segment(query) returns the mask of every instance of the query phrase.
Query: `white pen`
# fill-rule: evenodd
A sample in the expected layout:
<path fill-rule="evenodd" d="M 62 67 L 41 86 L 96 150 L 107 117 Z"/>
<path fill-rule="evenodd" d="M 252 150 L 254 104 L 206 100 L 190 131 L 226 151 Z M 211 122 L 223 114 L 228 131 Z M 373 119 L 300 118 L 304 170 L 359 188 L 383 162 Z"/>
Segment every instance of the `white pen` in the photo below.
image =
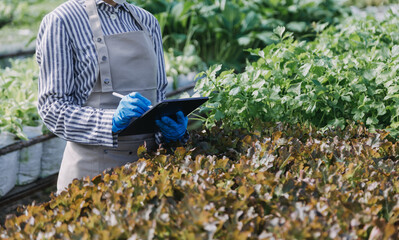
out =
<path fill-rule="evenodd" d="M 122 98 L 125 96 L 121 94 L 116 92 L 112 92 L 112 96 L 113 95 L 117 97 Z M 149 108 L 152 108 L 154 106 L 150 105 Z"/>
<path fill-rule="evenodd" d="M 125 96 L 119 93 L 113 92 L 112 91 L 112 95 L 116 96 L 117 97 L 122 98 Z"/>

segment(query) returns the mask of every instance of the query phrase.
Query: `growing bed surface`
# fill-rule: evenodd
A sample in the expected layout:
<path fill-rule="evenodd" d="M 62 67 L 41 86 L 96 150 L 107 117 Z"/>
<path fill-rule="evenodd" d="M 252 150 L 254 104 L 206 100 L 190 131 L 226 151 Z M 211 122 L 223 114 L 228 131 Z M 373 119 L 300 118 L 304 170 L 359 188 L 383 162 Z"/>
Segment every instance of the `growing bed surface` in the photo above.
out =
<path fill-rule="evenodd" d="M 370 133 L 363 127 L 350 126 L 343 130 L 331 131 L 321 134 L 308 127 L 266 124 L 262 132 L 247 133 L 242 131 L 225 132 L 221 129 L 192 133 L 192 141 L 187 147 L 177 147 L 173 152 L 161 149 L 154 153 L 147 153 L 144 147 L 138 150 L 141 160 L 92 179 L 75 180 L 68 190 L 41 206 L 28 206 L 21 216 L 8 218 L 0 236 L 19 239 L 42 237 L 100 239 L 152 238 L 193 239 L 215 238 L 220 239 L 235 239 L 280 238 L 284 239 L 315 238 L 367 238 L 375 236 L 398 238 L 399 190 L 398 172 L 399 146 L 386 132 Z"/>

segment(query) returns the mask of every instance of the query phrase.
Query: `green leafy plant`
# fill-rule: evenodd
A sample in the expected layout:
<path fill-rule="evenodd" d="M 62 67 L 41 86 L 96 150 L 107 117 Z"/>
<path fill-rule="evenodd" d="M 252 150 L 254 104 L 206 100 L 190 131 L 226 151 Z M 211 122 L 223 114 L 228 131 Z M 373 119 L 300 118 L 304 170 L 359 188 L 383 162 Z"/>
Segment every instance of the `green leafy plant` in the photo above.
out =
<path fill-rule="evenodd" d="M 15 134 L 22 139 L 27 139 L 22 130 L 23 126 L 36 126 L 40 125 L 40 118 L 37 112 L 37 85 L 38 67 L 33 57 L 33 58 L 13 60 L 11 63 L 11 67 L 0 70 L 0 99 L 2 103 L 0 107 L 0 131 L 7 131 Z"/>
<path fill-rule="evenodd" d="M 397 71 L 398 67 L 399 39 L 397 35 L 399 18 L 392 14 L 386 21 L 379 22 L 372 18 L 365 20 L 350 19 L 335 28 L 330 28 L 322 33 L 314 42 L 295 41 L 289 33 L 285 33 L 284 27 L 275 28 L 275 38 L 279 39 L 279 43 L 270 45 L 262 50 L 250 50 L 259 57 L 259 60 L 248 65 L 245 72 L 236 75 L 233 71 L 225 71 L 218 75 L 221 66 L 213 67 L 202 74 L 202 79 L 197 83 L 196 90 L 202 95 L 211 97 L 204 109 L 207 115 L 206 125 L 211 128 L 220 120 L 225 127 L 234 129 L 244 127 L 251 130 L 257 121 L 281 121 L 293 123 L 308 123 L 320 128 L 334 126 L 344 127 L 348 122 L 357 121 L 363 122 L 372 129 L 377 128 L 387 128 L 391 131 L 396 133 L 399 128 L 399 114 L 398 110 L 399 98 L 398 92 L 399 88 Z"/>

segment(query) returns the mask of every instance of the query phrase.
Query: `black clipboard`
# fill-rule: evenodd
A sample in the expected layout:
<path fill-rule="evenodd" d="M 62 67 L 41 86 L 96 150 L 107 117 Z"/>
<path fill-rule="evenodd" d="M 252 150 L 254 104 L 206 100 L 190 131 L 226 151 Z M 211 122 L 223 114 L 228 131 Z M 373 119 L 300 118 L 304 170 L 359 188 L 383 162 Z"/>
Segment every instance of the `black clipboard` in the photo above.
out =
<path fill-rule="evenodd" d="M 119 136 L 133 135 L 149 133 L 154 133 L 159 130 L 156 125 L 155 120 L 159 120 L 163 116 L 168 116 L 174 118 L 176 113 L 179 111 L 183 112 L 186 117 L 189 114 L 208 100 L 208 97 L 199 97 L 195 98 L 169 99 L 158 103 L 138 118 L 132 120 L 127 128 L 118 133 Z"/>

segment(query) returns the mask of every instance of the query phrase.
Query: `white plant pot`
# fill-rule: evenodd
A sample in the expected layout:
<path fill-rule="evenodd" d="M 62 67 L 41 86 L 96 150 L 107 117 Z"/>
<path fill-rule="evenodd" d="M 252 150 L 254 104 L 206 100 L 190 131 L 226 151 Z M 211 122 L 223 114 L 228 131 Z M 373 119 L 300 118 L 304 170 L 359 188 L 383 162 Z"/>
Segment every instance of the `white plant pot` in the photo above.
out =
<path fill-rule="evenodd" d="M 15 186 L 17 178 L 18 168 L 19 151 L 16 151 L 0 156 L 0 197 L 5 195 Z M 7 132 L 2 132 L 4 133 L 0 133 L 0 148 L 7 146 L 16 142 L 15 135 Z"/>
<path fill-rule="evenodd" d="M 23 185 L 28 184 L 35 181 L 40 175 L 41 165 L 42 147 L 43 143 L 39 143 L 32 146 L 25 148 L 21 149 L 20 154 L 19 161 L 19 165 L 17 177 L 17 185 Z M 37 127 L 31 127 L 27 126 L 23 127 L 23 132 L 27 135 L 29 139 L 42 135 L 42 127 L 41 125 Z"/>
<path fill-rule="evenodd" d="M 22 130 L 27 136 L 30 139 L 37 137 L 42 135 L 42 124 L 38 125 L 40 126 L 23 126 Z"/>
<path fill-rule="evenodd" d="M 179 88 L 187 86 L 195 82 L 195 76 L 198 74 L 195 72 L 191 72 L 187 74 L 180 74 L 178 77 Z"/>
<path fill-rule="evenodd" d="M 46 177 L 53 174 L 57 173 L 59 171 L 64 151 L 66 145 L 66 141 L 58 137 L 55 137 L 43 143 L 43 147 L 41 161 L 41 170 L 40 177 Z"/>
<path fill-rule="evenodd" d="M 173 86 L 173 78 L 171 77 L 167 77 L 168 84 L 166 88 L 166 93 L 168 93 L 174 91 Z"/>
<path fill-rule="evenodd" d="M 195 78 L 198 73 L 196 72 L 191 72 L 187 74 L 179 74 L 177 77 L 177 82 L 178 84 L 177 88 L 181 88 L 189 85 L 195 82 Z M 166 90 L 166 94 L 167 93 L 174 91 L 173 86 L 173 81 L 174 81 L 172 77 L 169 76 L 167 77 L 168 83 Z"/>
<path fill-rule="evenodd" d="M 12 189 L 13 189 L 16 184 L 17 179 L 18 167 L 19 151 L 16 151 L 0 156 L 0 197 L 5 195 Z"/>
<path fill-rule="evenodd" d="M 1 132 L 0 135 L 0 148 L 2 148 L 12 144 L 16 142 L 16 139 L 14 134 L 7 132 Z"/>

